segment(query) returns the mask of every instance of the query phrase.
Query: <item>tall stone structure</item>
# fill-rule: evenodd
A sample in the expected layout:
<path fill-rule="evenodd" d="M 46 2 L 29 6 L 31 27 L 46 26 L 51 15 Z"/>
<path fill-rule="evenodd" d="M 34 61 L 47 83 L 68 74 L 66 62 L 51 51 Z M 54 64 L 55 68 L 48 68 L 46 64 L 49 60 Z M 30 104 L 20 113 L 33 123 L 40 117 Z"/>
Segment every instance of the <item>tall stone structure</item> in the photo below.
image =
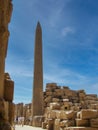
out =
<path fill-rule="evenodd" d="M 33 105 L 32 113 L 32 117 L 37 116 L 39 116 L 43 114 L 43 70 L 42 55 L 42 31 L 40 23 L 38 22 L 37 24 L 35 38 L 35 45 L 34 60 L 34 73 L 33 88 L 33 94 L 32 107 Z"/>
<path fill-rule="evenodd" d="M 11 130 L 11 126 L 13 125 L 14 115 L 14 103 L 12 102 L 13 100 L 14 87 L 14 83 L 11 79 L 9 74 L 7 73 L 5 73 L 5 59 L 7 55 L 7 50 L 9 34 L 10 34 L 8 29 L 8 25 L 10 22 L 13 6 L 12 5 L 12 0 L 0 0 L 0 130 Z"/>
<path fill-rule="evenodd" d="M 8 24 L 10 21 L 11 16 L 12 12 L 12 0 L 0 0 L 0 97 L 3 98 L 4 94 L 4 78 L 5 64 L 5 60 L 7 52 L 8 41 L 9 33 L 8 28 Z"/>

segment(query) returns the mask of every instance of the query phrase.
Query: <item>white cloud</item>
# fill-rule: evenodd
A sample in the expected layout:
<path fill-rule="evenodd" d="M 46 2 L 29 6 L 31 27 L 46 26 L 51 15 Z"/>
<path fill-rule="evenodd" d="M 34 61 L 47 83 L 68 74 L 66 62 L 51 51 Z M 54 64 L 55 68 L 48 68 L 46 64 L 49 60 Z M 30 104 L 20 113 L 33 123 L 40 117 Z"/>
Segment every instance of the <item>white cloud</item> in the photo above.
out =
<path fill-rule="evenodd" d="M 69 27 L 64 27 L 61 31 L 62 36 L 68 36 L 66 35 L 75 33 L 75 30 L 73 28 Z"/>
<path fill-rule="evenodd" d="M 78 72 L 72 70 L 68 68 L 62 68 L 56 64 L 54 65 L 49 65 L 48 68 L 49 71 L 47 72 L 45 72 L 44 77 L 45 83 L 49 82 L 51 82 L 49 83 L 54 82 L 60 85 L 66 85 L 75 90 L 83 89 L 88 93 L 90 93 L 92 90 L 92 93 L 98 94 L 95 90 L 98 90 L 98 86 L 97 88 L 98 84 L 96 82 L 98 81 L 96 76 L 96 79 L 95 77 L 91 77 L 84 75 L 83 75 Z M 94 91 L 93 89 L 94 86 Z"/>
<path fill-rule="evenodd" d="M 27 103 L 31 103 L 32 99 L 33 98 L 23 95 L 24 96 L 20 95 L 22 96 L 16 96 L 14 97 L 14 101 L 12 101 L 16 103 L 14 104 L 20 103 L 21 102 L 26 104 Z"/>

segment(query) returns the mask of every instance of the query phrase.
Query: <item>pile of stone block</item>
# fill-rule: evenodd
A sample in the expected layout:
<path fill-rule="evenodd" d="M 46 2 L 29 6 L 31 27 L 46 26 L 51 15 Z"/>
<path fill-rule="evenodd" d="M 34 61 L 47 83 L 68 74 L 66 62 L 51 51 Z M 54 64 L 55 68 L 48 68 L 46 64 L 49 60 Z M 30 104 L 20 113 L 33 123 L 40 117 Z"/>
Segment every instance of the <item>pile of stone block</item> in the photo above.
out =
<path fill-rule="evenodd" d="M 43 123 L 42 122 L 42 127 L 43 129 L 52 130 L 97 130 L 98 128 L 98 99 L 97 95 L 93 94 L 85 94 L 87 93 L 83 90 L 79 90 L 75 91 L 70 89 L 70 88 L 66 86 L 62 87 L 59 86 L 58 87 L 56 83 L 46 84 L 46 90 L 44 93 L 44 103 L 45 115 L 44 113 L 45 119 Z"/>
<path fill-rule="evenodd" d="M 96 94 L 85 94 L 87 93 L 83 90 L 71 90 L 69 87 L 65 86 L 61 87 L 56 85 L 58 84 L 55 83 L 49 83 L 46 85 L 46 89 L 44 93 L 43 91 L 44 103 L 44 115 L 42 116 L 35 116 L 33 119 L 34 126 L 38 126 L 41 127 L 41 125 L 43 129 L 52 130 L 98 130 L 98 98 Z M 23 116 L 24 116 L 26 121 L 30 118 L 32 114 L 31 115 L 32 109 L 31 104 L 27 104 L 23 106 Z M 25 122 L 26 125 L 32 125 L 28 122 Z M 19 112 L 19 109 L 18 110 Z"/>
<path fill-rule="evenodd" d="M 98 128 L 98 110 L 90 109 L 84 109 L 79 112 L 77 114 L 76 122 L 76 126 L 87 126 L 91 127 L 95 128 L 93 127 Z"/>
<path fill-rule="evenodd" d="M 4 98 L 0 98 L 0 129 L 5 129 L 3 130 L 7 129 L 5 130 L 9 129 L 10 130 L 11 129 L 10 124 L 12 127 L 14 120 L 14 112 L 15 106 L 13 102 L 12 103 L 13 99 L 14 87 L 14 83 L 11 79 L 9 74 L 7 73 L 5 73 L 4 86 Z"/>

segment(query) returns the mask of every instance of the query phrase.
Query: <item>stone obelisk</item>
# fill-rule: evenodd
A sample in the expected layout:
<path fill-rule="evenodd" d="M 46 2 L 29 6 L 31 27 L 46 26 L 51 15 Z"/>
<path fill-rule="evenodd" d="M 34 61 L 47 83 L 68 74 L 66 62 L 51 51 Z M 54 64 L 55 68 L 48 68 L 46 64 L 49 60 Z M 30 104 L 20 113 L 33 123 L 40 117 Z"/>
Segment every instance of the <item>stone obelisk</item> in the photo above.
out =
<path fill-rule="evenodd" d="M 32 107 L 33 107 L 32 110 L 32 117 L 42 115 L 43 113 L 43 69 L 42 54 L 42 31 L 40 23 L 38 22 L 37 24 L 35 36 L 35 48 L 34 52 L 35 50 L 34 55 L 34 76 L 33 80 L 34 78 L 33 83 L 33 92 Z"/>

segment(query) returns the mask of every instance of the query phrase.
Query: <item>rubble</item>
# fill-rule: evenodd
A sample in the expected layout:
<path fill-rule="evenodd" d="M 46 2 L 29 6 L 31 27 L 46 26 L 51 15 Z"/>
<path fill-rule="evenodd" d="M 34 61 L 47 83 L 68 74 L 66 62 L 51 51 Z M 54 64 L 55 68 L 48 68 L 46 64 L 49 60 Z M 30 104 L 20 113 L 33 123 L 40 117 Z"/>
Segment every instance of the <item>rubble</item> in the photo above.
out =
<path fill-rule="evenodd" d="M 36 118 L 35 123 L 37 124 L 35 125 L 43 128 L 43 129 L 52 130 L 98 130 L 98 98 L 96 94 L 85 94 L 87 93 L 83 90 L 72 90 L 67 86 L 61 87 L 56 85 L 58 84 L 55 83 L 49 83 L 46 85 L 46 89 L 44 93 L 43 91 L 44 103 L 44 110 L 43 121 L 41 120 L 43 122 L 38 122 L 40 121 L 36 120 L 40 118 Z M 26 121 L 29 117 L 30 119 L 31 111 L 31 105 L 28 104 L 26 108 L 24 104 L 23 110 L 25 110 L 25 114 L 26 112 L 28 116 L 24 115 Z M 29 126 L 29 123 L 28 124 Z"/>
<path fill-rule="evenodd" d="M 51 119 L 54 130 L 97 130 L 98 128 L 97 121 L 98 123 L 98 98 L 96 94 L 85 94 L 87 93 L 83 90 L 76 90 L 78 91 L 72 90 L 67 86 L 61 87 L 56 85 L 58 84 L 54 83 L 48 83 L 46 86 L 46 90 L 44 93 L 44 101 L 45 115 L 44 113 L 45 118 L 44 122 L 48 123 L 47 124 L 47 125 L 45 123 L 44 129 L 45 127 L 46 126 L 50 126 L 50 124 L 46 121 Z M 46 127 L 47 130 L 49 129 Z M 50 100 L 47 100 L 48 99 Z"/>

